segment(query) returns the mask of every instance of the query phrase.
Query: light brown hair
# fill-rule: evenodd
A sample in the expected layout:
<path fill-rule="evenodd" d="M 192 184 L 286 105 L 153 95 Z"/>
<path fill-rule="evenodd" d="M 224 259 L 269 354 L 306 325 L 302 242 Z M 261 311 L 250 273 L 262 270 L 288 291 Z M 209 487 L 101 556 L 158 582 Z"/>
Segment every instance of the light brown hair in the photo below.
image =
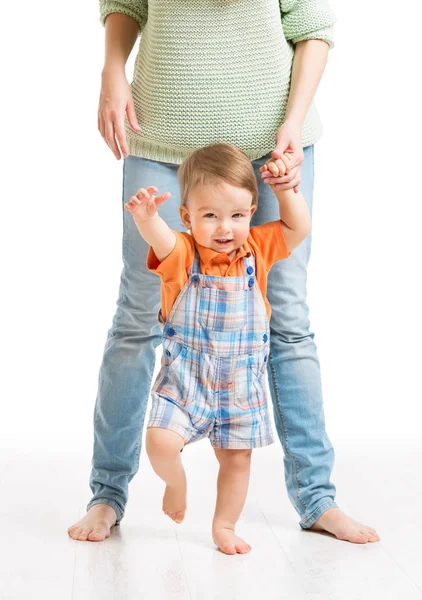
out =
<path fill-rule="evenodd" d="M 256 206 L 258 201 L 258 188 L 255 174 L 251 162 L 244 152 L 234 146 L 228 144 L 218 143 L 195 150 L 183 161 L 178 170 L 177 175 L 180 186 L 181 206 L 186 205 L 188 200 L 190 191 L 198 185 L 218 184 L 223 181 L 235 187 L 247 189 L 252 193 L 252 206 Z"/>

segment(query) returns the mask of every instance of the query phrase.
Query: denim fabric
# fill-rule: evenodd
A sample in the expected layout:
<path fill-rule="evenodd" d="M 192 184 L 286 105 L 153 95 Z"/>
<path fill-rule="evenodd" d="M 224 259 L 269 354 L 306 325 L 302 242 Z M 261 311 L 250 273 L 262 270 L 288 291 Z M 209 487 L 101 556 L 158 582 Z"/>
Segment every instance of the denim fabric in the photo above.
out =
<path fill-rule="evenodd" d="M 155 350 L 162 340 L 162 330 L 156 318 L 160 305 L 160 278 L 146 269 L 147 244 L 139 234 L 131 214 L 122 207 L 123 217 L 123 263 L 117 307 L 107 338 L 99 374 L 98 392 L 94 412 L 94 443 L 90 484 L 93 496 L 86 509 L 98 503 L 110 504 L 117 513 L 117 526 L 123 517 L 128 497 L 128 485 L 138 470 L 144 421 L 155 363 Z M 335 506 L 335 486 L 329 481 L 334 459 L 334 451 L 325 430 L 319 363 L 313 333 L 309 330 L 308 307 L 306 303 L 306 276 L 311 247 L 311 233 L 293 252 L 290 258 L 276 262 L 269 273 L 267 296 L 272 307 L 270 356 L 268 370 L 276 429 L 283 448 L 285 477 L 289 497 L 300 518 L 300 526 L 305 529 L 310 527 L 325 510 Z M 160 213 L 172 229 L 184 231 L 178 211 L 180 200 L 178 183 L 176 176 L 178 165 L 129 156 L 123 165 L 123 204 L 141 187 L 156 185 L 160 192 L 170 191 L 173 196 L 160 207 Z M 259 196 L 258 209 L 251 220 L 253 226 L 280 218 L 278 204 L 270 187 L 260 181 L 259 169 L 269 157 L 265 156 L 252 162 L 259 182 Z M 301 190 L 312 212 L 314 169 L 314 146 L 304 148 L 305 159 L 301 171 Z"/>

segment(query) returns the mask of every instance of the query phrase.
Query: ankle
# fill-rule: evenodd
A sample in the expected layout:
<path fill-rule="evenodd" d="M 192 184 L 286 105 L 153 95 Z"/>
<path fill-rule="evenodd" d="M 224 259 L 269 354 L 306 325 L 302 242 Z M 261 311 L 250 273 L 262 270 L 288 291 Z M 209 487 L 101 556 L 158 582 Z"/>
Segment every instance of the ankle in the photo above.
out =
<path fill-rule="evenodd" d="M 213 520 L 212 527 L 212 532 L 218 531 L 223 530 L 221 529 L 232 531 L 234 534 L 235 530 L 235 523 L 232 523 L 227 520 L 218 518 Z"/>

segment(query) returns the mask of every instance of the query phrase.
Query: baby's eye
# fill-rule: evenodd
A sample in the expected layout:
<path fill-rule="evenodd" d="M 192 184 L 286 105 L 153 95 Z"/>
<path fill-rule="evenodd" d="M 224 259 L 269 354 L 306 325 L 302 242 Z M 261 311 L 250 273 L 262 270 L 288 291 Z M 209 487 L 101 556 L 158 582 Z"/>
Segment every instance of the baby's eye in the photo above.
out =
<path fill-rule="evenodd" d="M 233 215 L 232 218 L 236 218 L 244 216 L 240 213 L 237 213 Z"/>
<path fill-rule="evenodd" d="M 203 216 L 206 218 L 212 217 L 216 216 L 212 213 L 208 213 Z"/>

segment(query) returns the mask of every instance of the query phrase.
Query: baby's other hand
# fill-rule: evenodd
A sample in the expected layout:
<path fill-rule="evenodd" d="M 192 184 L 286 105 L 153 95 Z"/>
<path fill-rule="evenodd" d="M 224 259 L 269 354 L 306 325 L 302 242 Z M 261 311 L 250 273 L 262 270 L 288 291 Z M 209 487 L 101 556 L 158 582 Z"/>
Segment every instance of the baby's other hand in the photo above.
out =
<path fill-rule="evenodd" d="M 131 197 L 130 201 L 124 204 L 124 208 L 130 212 L 137 221 L 142 222 L 147 221 L 152 218 L 157 211 L 160 205 L 170 198 L 171 194 L 166 192 L 156 197 L 154 195 L 158 190 L 155 186 L 151 186 L 146 189 L 142 188 L 135 195 Z"/>
<path fill-rule="evenodd" d="M 274 177 L 282 177 L 289 172 L 292 158 L 291 154 L 287 152 L 284 152 L 280 159 L 273 159 L 264 164 L 259 170 L 262 179 Z"/>
<path fill-rule="evenodd" d="M 260 175 L 264 183 L 269 184 L 273 191 L 293 189 L 295 193 L 299 193 L 300 175 L 300 166 L 298 165 L 291 169 L 292 155 L 288 152 L 284 152 L 280 159 L 273 159 L 269 161 L 260 168 Z"/>

